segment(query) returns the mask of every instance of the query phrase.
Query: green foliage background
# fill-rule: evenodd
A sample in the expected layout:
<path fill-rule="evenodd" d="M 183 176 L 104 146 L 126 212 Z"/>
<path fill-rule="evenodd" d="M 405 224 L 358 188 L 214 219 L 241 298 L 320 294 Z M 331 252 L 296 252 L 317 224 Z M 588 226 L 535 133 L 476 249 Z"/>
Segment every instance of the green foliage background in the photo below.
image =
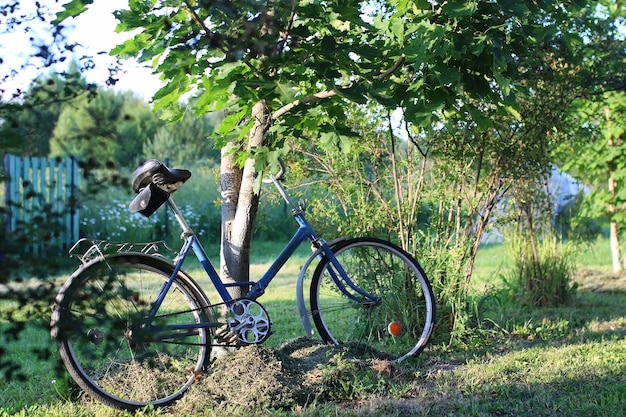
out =
<path fill-rule="evenodd" d="M 195 177 L 174 197 L 199 216 L 189 218 L 209 245 L 214 245 L 219 227 L 218 151 L 228 142 L 234 142 L 238 165 L 253 156 L 261 170 L 283 155 L 292 167 L 293 188 L 309 199 L 310 213 L 322 230 L 342 234 L 379 234 L 402 242 L 423 263 L 436 289 L 441 314 L 436 334 L 451 343 L 479 343 L 481 319 L 469 294 L 480 239 L 488 230 L 488 220 L 506 194 L 513 200 L 510 223 L 526 228 L 520 253 L 512 298 L 534 305 L 543 299 L 519 297 L 537 292 L 532 271 L 539 267 L 557 277 L 553 282 L 570 301 L 571 253 L 554 244 L 542 254 L 531 249 L 539 241 L 552 242 L 550 192 L 532 193 L 544 180 L 549 162 L 566 163 L 597 190 L 585 213 L 590 217 L 607 216 L 606 165 L 614 164 L 618 179 L 624 178 L 624 130 L 618 117 L 623 114 L 624 47 L 619 28 L 624 16 L 624 1 L 587 2 L 513 1 L 386 1 L 368 15 L 358 1 L 332 2 L 174 1 L 131 1 L 127 10 L 118 11 L 120 30 L 138 30 L 133 38 L 113 50 L 120 58 L 133 57 L 152 65 L 168 83 L 155 95 L 153 109 L 130 94 L 108 92 L 86 82 L 72 64 L 66 73 L 38 78 L 23 99 L 0 103 L 0 142 L 5 150 L 23 155 L 65 153 L 81 156 L 85 184 L 83 233 L 114 240 L 143 240 L 165 235 L 176 237 L 160 212 L 150 221 L 132 217 L 123 210 L 130 197 L 126 180 L 139 161 L 148 158 L 169 159 L 172 166 L 192 169 Z M 263 213 L 257 225 L 257 240 L 280 240 L 288 235 L 288 215 L 279 203 Z M 50 276 L 64 265 L 28 264 L 8 255 L 1 261 L 14 279 Z M 247 134 L 252 127 L 251 107 L 261 101 L 270 109 L 264 146 L 246 150 Z M 53 294 L 49 285 L 31 293 L 9 292 L 22 310 L 45 311 L 45 305 L 30 303 L 42 291 Z M 83 11 L 90 2 L 74 0 L 57 16 L 57 24 Z M 4 337 L 17 337 L 26 320 L 13 310 L 4 318 L 12 322 Z M 397 108 L 403 116 L 399 127 L 389 115 Z M 623 208 L 623 187 L 611 202 Z M 11 364 L 1 363 L 4 373 L 17 372 Z M 608 135 L 618 146 L 604 147 Z M 322 102 L 314 95 L 323 92 L 329 98 Z M 612 216 L 623 221 L 623 210 Z M 158 116 L 177 123 L 167 125 Z"/>

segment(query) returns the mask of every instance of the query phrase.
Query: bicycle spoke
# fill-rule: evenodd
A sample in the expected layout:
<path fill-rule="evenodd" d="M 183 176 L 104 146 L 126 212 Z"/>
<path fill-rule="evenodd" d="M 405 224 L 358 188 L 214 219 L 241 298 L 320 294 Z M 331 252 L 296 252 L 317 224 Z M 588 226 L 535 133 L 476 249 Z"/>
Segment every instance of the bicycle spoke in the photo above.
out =
<path fill-rule="evenodd" d="M 149 256 L 130 256 L 120 255 L 92 265 L 73 276 L 61 291 L 62 296 L 56 308 L 58 334 L 61 355 L 69 371 L 82 388 L 100 400 L 117 408 L 135 410 L 147 404 L 164 405 L 180 397 L 194 380 L 196 372 L 201 372 L 209 362 L 209 331 L 201 327 L 177 330 L 170 325 L 182 323 L 201 323 L 209 304 L 202 296 L 194 292 L 197 287 L 184 276 L 177 277 L 161 306 L 161 313 L 147 323 L 148 314 L 156 295 L 165 281 L 169 279 L 171 271 L 167 269 L 167 265 Z"/>
<path fill-rule="evenodd" d="M 317 329 L 323 339 L 329 343 L 352 342 L 368 345 L 380 352 L 387 352 L 395 362 L 420 353 L 430 337 L 434 320 L 434 296 L 425 275 L 415 260 L 398 248 L 388 242 L 375 239 L 362 238 L 343 242 L 333 249 L 336 257 L 347 274 L 347 279 L 364 291 L 379 298 L 378 302 L 362 303 L 354 302 L 343 289 L 350 285 L 339 286 L 332 275 L 326 272 L 332 265 L 326 257 L 321 261 L 314 273 L 311 285 L 311 314 Z"/>

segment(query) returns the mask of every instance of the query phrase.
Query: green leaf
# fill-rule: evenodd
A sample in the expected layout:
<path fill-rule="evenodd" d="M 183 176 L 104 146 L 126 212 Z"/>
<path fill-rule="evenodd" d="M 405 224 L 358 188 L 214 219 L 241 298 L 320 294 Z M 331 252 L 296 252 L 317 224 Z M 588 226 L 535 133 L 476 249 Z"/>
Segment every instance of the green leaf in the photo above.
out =
<path fill-rule="evenodd" d="M 498 4 L 506 14 L 508 14 L 520 17 L 525 16 L 529 11 L 529 10 L 525 2 L 517 0 L 498 0 Z"/>
<path fill-rule="evenodd" d="M 502 92 L 503 96 L 507 97 L 510 95 L 511 91 L 511 80 L 508 78 L 502 75 L 499 71 L 495 70 L 494 70 L 493 74 L 496 81 L 497 82 L 501 92 Z"/>
<path fill-rule="evenodd" d="M 182 95 L 189 91 L 189 78 L 183 74 L 172 80 L 156 92 L 153 97 L 154 109 L 156 111 L 168 105 L 178 102 Z"/>
<path fill-rule="evenodd" d="M 236 126 L 238 126 L 247 114 L 248 112 L 248 108 L 243 108 L 239 112 L 233 113 L 227 116 L 222 122 L 219 127 L 216 131 L 216 133 L 223 134 L 227 133 L 234 130 Z"/>
<path fill-rule="evenodd" d="M 110 54 L 122 58 L 128 58 L 138 56 L 141 50 L 145 47 L 145 43 L 140 41 L 142 37 L 141 35 L 137 35 L 135 38 L 126 40 L 123 43 L 116 46 L 111 50 Z"/>
<path fill-rule="evenodd" d="M 322 148 L 330 150 L 337 149 L 340 142 L 339 134 L 335 131 L 329 131 L 327 132 L 322 132 L 319 137 L 320 143 Z"/>
<path fill-rule="evenodd" d="M 339 148 L 343 154 L 347 155 L 350 154 L 353 142 L 353 138 L 345 135 L 339 135 Z"/>
<path fill-rule="evenodd" d="M 404 19 L 400 18 L 392 18 L 389 23 L 388 29 L 391 34 L 397 39 L 400 44 L 404 44 L 404 36 L 405 32 Z"/>
<path fill-rule="evenodd" d="M 198 112 L 210 112 L 225 109 L 232 98 L 234 84 L 227 80 L 216 79 L 209 77 L 203 77 L 201 84 L 201 93 L 197 100 L 192 104 L 195 111 Z"/>
<path fill-rule="evenodd" d="M 470 104 L 466 104 L 464 107 L 470 115 L 472 119 L 481 130 L 485 130 L 493 126 L 493 122 L 489 118 L 484 115 L 484 113 L 474 106 Z"/>
<path fill-rule="evenodd" d="M 503 106 L 504 110 L 509 114 L 513 116 L 516 120 L 521 121 L 522 119 L 521 113 L 518 110 L 515 106 L 511 105 L 507 105 Z"/>
<path fill-rule="evenodd" d="M 296 89 L 291 85 L 293 84 L 282 82 L 277 83 L 274 91 L 278 95 L 281 102 L 283 103 L 287 103 L 291 102 L 295 100 L 296 93 Z"/>
<path fill-rule="evenodd" d="M 60 23 L 66 19 L 70 17 L 74 17 L 78 16 L 84 12 L 88 8 L 86 6 L 93 3 L 93 0 L 73 0 L 66 4 L 65 3 L 64 9 L 58 13 L 57 12 L 56 18 L 53 22 L 55 25 Z"/>
<path fill-rule="evenodd" d="M 462 0 L 449 0 L 444 2 L 442 8 L 444 12 L 449 16 L 454 18 L 468 16 L 472 15 L 477 9 L 477 3 L 472 1 Z"/>
<path fill-rule="evenodd" d="M 367 91 L 364 85 L 360 84 L 354 84 L 348 88 L 341 89 L 337 90 L 338 95 L 352 101 L 356 103 L 363 104 L 367 103 L 367 99 L 366 95 L 365 95 Z"/>
<path fill-rule="evenodd" d="M 375 89 L 370 92 L 370 96 L 376 100 L 380 104 L 387 108 L 395 108 L 399 105 L 395 98 L 390 96 L 390 92 L 388 88 L 386 89 Z"/>
<path fill-rule="evenodd" d="M 242 72 L 241 70 L 245 67 L 245 63 L 241 62 L 229 62 L 223 64 L 219 66 L 219 70 L 215 71 L 214 75 L 216 79 L 227 79 L 231 77 L 238 77 Z"/>
<path fill-rule="evenodd" d="M 163 106 L 160 110 L 160 116 L 163 120 L 167 120 L 169 122 L 176 122 L 180 121 L 184 118 L 185 112 L 185 108 L 177 103 L 172 103 Z"/>
<path fill-rule="evenodd" d="M 443 85 L 454 84 L 458 83 L 461 79 L 461 75 L 460 71 L 456 68 L 444 65 L 438 65 L 433 68 L 433 71 L 437 76 L 439 84 Z"/>
<path fill-rule="evenodd" d="M 417 23 L 407 24 L 407 30 L 414 32 L 414 34 L 406 47 L 404 48 L 404 52 L 409 60 L 420 62 L 428 58 L 431 53 L 445 53 L 443 45 L 446 42 L 445 37 L 446 34 L 445 27 L 426 21 L 421 21 Z"/>

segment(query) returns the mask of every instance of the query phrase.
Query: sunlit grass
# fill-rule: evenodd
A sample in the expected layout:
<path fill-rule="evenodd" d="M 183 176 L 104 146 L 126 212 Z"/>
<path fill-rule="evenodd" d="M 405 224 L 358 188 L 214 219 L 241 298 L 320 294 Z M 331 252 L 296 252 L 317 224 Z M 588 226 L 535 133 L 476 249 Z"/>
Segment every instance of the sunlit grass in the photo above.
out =
<path fill-rule="evenodd" d="M 622 279 L 583 276 L 580 280 L 577 297 L 572 305 L 554 308 L 491 310 L 489 318 L 498 326 L 484 329 L 462 347 L 430 346 L 415 363 L 407 363 L 397 368 L 396 374 L 407 374 L 403 399 L 394 401 L 375 399 L 355 407 L 354 415 L 382 416 L 387 415 L 513 415 L 523 417 L 543 415 L 591 416 L 622 415 L 626 405 L 626 348 L 624 341 L 626 335 L 626 286 Z M 63 379 L 53 371 L 59 360 L 56 350 L 50 341 L 45 320 L 37 319 L 38 326 L 28 326 L 17 341 L 3 339 L 2 345 L 9 352 L 1 359 L 14 361 L 22 367 L 25 381 L 0 379 L 0 416 L 114 416 L 119 414 L 101 405 L 66 402 L 71 397 Z M 297 275 L 309 254 L 308 248 L 304 245 L 279 273 L 259 302 L 266 308 L 273 323 L 273 334 L 266 342 L 266 346 L 275 346 L 286 340 L 304 335 L 295 300 Z M 506 251 L 500 246 L 487 246 L 480 251 L 471 285 L 478 297 L 487 289 L 501 288 L 503 284 L 500 276 L 507 267 Z M 577 258 L 579 268 L 600 271 L 610 271 L 611 267 L 607 241 L 600 240 Z M 259 256 L 254 258 L 251 275 L 254 280 L 262 275 L 281 248 L 281 243 L 267 243 L 256 248 Z M 343 415 L 346 405 L 328 404 L 297 411 L 284 410 L 280 415 Z M 212 302 L 218 302 L 199 266 L 190 263 L 186 269 L 205 288 Z M 167 409 L 151 413 L 141 413 L 137 415 L 168 415 Z M 264 415 L 265 410 L 248 410 L 250 415 Z M 0 326 L 0 332 L 5 335 L 6 322 Z M 8 307 L 5 301 L 0 308 Z"/>
<path fill-rule="evenodd" d="M 422 393 L 423 400 L 435 400 L 430 411 L 434 415 L 493 415 L 536 416 L 544 415 L 581 416 L 621 416 L 626 408 L 626 362 L 622 360 L 626 354 L 626 346 L 621 339 L 620 340 L 593 341 L 554 346 L 536 346 L 497 352 L 478 357 L 453 367 L 451 371 L 438 371 L 423 376 L 437 392 Z"/>
<path fill-rule="evenodd" d="M 488 288 L 501 287 L 505 284 L 505 274 L 512 265 L 512 259 L 511 255 L 502 244 L 490 244 L 482 246 L 479 250 L 475 265 L 470 287 L 470 294 L 475 295 L 484 293 Z M 577 269 L 587 269 L 605 272 L 613 271 L 608 239 L 600 237 L 592 243 L 577 245 L 575 260 Z"/>

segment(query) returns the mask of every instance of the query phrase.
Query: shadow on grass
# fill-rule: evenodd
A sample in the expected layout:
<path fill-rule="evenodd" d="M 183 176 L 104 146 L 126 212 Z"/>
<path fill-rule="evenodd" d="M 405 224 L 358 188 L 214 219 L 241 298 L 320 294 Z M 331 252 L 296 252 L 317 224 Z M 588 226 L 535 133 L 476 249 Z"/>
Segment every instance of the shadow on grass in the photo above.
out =
<path fill-rule="evenodd" d="M 528 343 L 575 343 L 582 340 L 601 340 L 607 337 L 624 337 L 626 333 L 626 273 L 612 274 L 583 270 L 574 275 L 573 284 L 576 289 L 574 299 L 567 305 L 556 307 L 526 307 L 517 305 L 515 295 L 507 288 L 500 288 L 489 292 L 477 300 L 474 326 L 480 330 L 476 334 L 488 335 L 492 332 L 499 339 L 509 342 L 521 341 L 523 347 Z"/>
<path fill-rule="evenodd" d="M 491 300 L 481 312 L 478 330 L 462 345 L 451 348 L 432 345 L 419 358 L 391 367 L 358 361 L 360 353 L 337 350 L 307 339 L 293 339 L 274 347 L 254 346 L 229 358 L 170 410 L 165 410 L 162 415 L 202 415 L 209 410 L 220 415 L 263 415 L 271 412 L 278 415 L 322 415 L 326 412 L 338 415 L 389 416 L 456 415 L 494 416 L 591 416 L 622 415 L 626 407 L 626 289 L 626 276 L 613 276 L 585 271 L 576 277 L 578 288 L 575 300 L 570 306 L 554 308 L 519 308 L 503 299 L 504 294 L 490 294 Z M 39 296 L 39 312 L 25 310 L 12 316 L 2 316 L 0 344 L 4 349 L 0 360 L 20 364 L 24 379 L 0 380 L 0 412 L 14 413 L 24 408 L 54 404 L 73 399 L 71 386 L 57 374 L 58 354 L 48 337 L 46 303 L 50 303 L 55 291 L 46 294 L 41 288 L 38 292 L 23 291 L 21 300 Z M 287 316 L 285 322 L 301 328 L 299 321 L 291 309 L 294 304 L 280 301 L 266 303 L 270 315 Z M 272 336 L 272 342 L 297 336 L 295 328 Z M 94 404 L 82 402 L 87 414 L 94 414 Z M 15 329 L 16 338 L 6 329 Z M 4 298 L 0 306 L 10 302 Z"/>

